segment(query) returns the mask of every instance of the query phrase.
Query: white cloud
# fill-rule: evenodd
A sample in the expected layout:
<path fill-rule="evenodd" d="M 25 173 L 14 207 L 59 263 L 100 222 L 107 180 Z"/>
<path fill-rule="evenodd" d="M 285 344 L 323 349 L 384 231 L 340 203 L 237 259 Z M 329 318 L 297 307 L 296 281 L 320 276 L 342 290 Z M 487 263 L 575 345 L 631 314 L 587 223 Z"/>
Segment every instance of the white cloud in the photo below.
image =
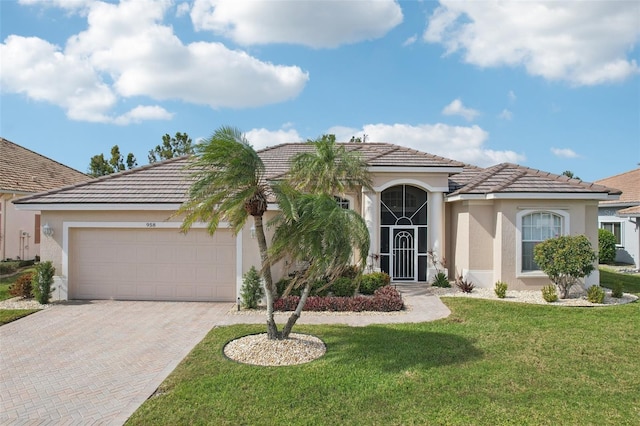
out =
<path fill-rule="evenodd" d="M 34 5 L 48 7 L 56 7 L 64 9 L 71 12 L 87 10 L 96 0 L 19 0 L 19 4 L 32 6 Z"/>
<path fill-rule="evenodd" d="M 241 45 L 280 43 L 299 44 L 315 48 L 332 48 L 341 45 L 379 38 L 403 21 L 402 10 L 395 0 L 327 1 L 314 0 L 308 1 L 249 1 L 227 0 L 195 0 L 191 12 L 191 16 L 195 29 L 210 31 L 228 38 Z"/>
<path fill-rule="evenodd" d="M 132 123 L 139 123 L 148 120 L 170 120 L 173 116 L 173 115 L 160 106 L 139 106 L 124 114 L 118 117 L 114 120 L 114 124 L 125 125 Z"/>
<path fill-rule="evenodd" d="M 627 58 L 629 53 L 637 43 L 640 35 L 639 15 L 640 3 L 628 1 L 543 2 L 539 1 L 515 2 L 486 1 L 480 2 L 462 2 L 454 0 L 440 0 L 441 4 L 430 17 L 423 37 L 425 41 L 444 44 L 447 54 L 461 51 L 465 61 L 483 67 L 510 66 L 524 66 L 529 74 L 542 77 L 546 79 L 567 81 L 575 85 L 592 85 L 620 81 L 640 73 L 636 60 Z"/>
<path fill-rule="evenodd" d="M 402 46 L 405 47 L 414 44 L 417 40 L 417 35 L 414 34 L 414 35 L 408 38 L 403 42 Z"/>
<path fill-rule="evenodd" d="M 326 132 L 335 134 L 338 141 L 348 141 L 351 137 L 366 134 L 368 142 L 387 142 L 408 147 L 433 154 L 484 167 L 504 162 L 520 163 L 526 160 L 525 156 L 509 150 L 503 151 L 492 150 L 485 147 L 489 134 L 477 125 L 468 127 L 447 125 L 442 123 L 432 124 L 411 125 L 405 124 L 380 124 L 367 124 L 360 129 L 337 126 L 331 128 Z"/>
<path fill-rule="evenodd" d="M 460 99 L 456 99 L 442 109 L 442 113 L 445 115 L 458 115 L 464 117 L 467 121 L 471 121 L 480 114 L 477 110 L 465 107 Z"/>
<path fill-rule="evenodd" d="M 510 102 L 513 103 L 515 102 L 517 98 L 515 92 L 512 90 L 510 90 L 507 95 Z"/>
<path fill-rule="evenodd" d="M 566 148 L 557 148 L 553 147 L 552 146 L 551 151 L 555 156 L 562 158 L 578 158 L 580 157 L 577 153 L 570 149 Z"/>
<path fill-rule="evenodd" d="M 100 122 L 134 122 L 144 119 L 157 119 L 157 115 L 139 114 L 144 111 L 158 111 L 153 107 L 142 105 L 119 117 L 114 112 L 122 98 L 138 96 L 159 100 L 173 99 L 215 107 L 229 107 L 238 108 L 259 106 L 283 101 L 296 97 L 301 91 L 310 77 L 298 67 L 277 65 L 259 60 L 241 51 L 228 49 L 220 43 L 196 42 L 185 45 L 176 36 L 170 26 L 162 24 L 163 17 L 171 5 L 171 1 L 137 0 L 125 0 L 118 4 L 93 2 L 87 16 L 88 28 L 68 39 L 66 46 L 62 48 L 35 37 L 8 36 L 0 46 L 0 58 L 3 64 L 0 79 L 3 91 L 24 94 L 32 99 L 49 102 L 65 109 L 69 118 L 76 120 Z"/>
<path fill-rule="evenodd" d="M 245 135 L 247 139 L 255 149 L 262 149 L 267 147 L 285 143 L 298 142 L 304 141 L 295 129 L 290 128 L 290 123 L 286 123 L 281 130 L 272 131 L 264 128 L 252 129 L 246 132 Z"/>
<path fill-rule="evenodd" d="M 510 110 L 506 109 L 502 109 L 504 110 L 498 115 L 498 118 L 505 120 L 510 120 L 513 118 L 513 114 Z"/>

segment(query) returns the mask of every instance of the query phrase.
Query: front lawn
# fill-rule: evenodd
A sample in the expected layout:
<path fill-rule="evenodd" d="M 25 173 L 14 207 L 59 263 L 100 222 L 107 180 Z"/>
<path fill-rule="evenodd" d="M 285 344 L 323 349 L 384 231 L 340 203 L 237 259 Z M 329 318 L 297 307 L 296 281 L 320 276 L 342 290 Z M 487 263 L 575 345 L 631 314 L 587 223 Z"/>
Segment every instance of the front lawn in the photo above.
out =
<path fill-rule="evenodd" d="M 31 314 L 40 311 L 38 310 L 14 309 L 0 309 L 0 325 L 3 325 L 21 318 Z"/>
<path fill-rule="evenodd" d="M 600 282 L 601 286 L 608 288 L 612 288 L 615 282 L 621 282 L 623 285 L 623 291 L 629 293 L 633 293 L 640 296 L 640 275 L 624 274 L 616 273 L 601 267 L 600 270 Z"/>
<path fill-rule="evenodd" d="M 143 404 L 127 423 L 133 425 L 166 424 L 274 425 L 320 425 L 329 424 L 352 425 L 470 424 L 479 425 L 516 424 L 554 425 L 559 424 L 636 424 L 640 415 L 640 364 L 638 360 L 638 343 L 640 339 L 640 303 L 598 308 L 569 308 L 461 298 L 444 298 L 452 313 L 449 318 L 429 323 L 367 326 L 362 328 L 342 326 L 296 326 L 294 331 L 313 334 L 324 340 L 328 348 L 326 356 L 308 364 L 286 367 L 260 367 L 239 364 L 228 360 L 221 353 L 226 341 L 250 333 L 263 332 L 266 327 L 241 325 L 213 329 L 161 386 L 156 395 Z"/>

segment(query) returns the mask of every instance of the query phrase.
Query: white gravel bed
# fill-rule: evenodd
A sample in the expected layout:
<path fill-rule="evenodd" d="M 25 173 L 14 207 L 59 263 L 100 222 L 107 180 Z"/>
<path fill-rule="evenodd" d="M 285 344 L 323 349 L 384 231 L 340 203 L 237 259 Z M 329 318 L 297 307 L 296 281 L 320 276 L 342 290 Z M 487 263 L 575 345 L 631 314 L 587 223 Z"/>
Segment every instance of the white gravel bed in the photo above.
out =
<path fill-rule="evenodd" d="M 25 309 L 45 309 L 50 307 L 50 304 L 44 305 L 41 304 L 34 299 L 23 299 L 19 297 L 15 297 L 7 300 L 0 301 L 0 309 L 10 310 Z"/>
<path fill-rule="evenodd" d="M 589 302 L 586 297 L 586 290 L 579 288 L 572 288 L 568 299 L 558 299 L 558 301 L 550 303 L 543 299 L 541 290 L 530 290 L 524 291 L 512 290 L 508 290 L 505 299 L 500 299 L 495 294 L 494 289 L 480 288 L 476 288 L 470 293 L 464 293 L 456 288 L 444 288 L 432 287 L 428 289 L 433 295 L 448 297 L 463 297 L 488 299 L 501 301 L 526 303 L 535 304 L 543 304 L 555 306 L 577 306 L 592 307 L 618 305 L 629 303 L 638 300 L 637 296 L 630 294 L 624 293 L 622 298 L 612 298 L 610 290 L 603 288 L 605 292 L 605 298 L 603 304 L 597 304 Z"/>
<path fill-rule="evenodd" d="M 326 347 L 323 341 L 316 337 L 311 335 L 291 333 L 288 340 L 269 340 L 266 333 L 261 333 L 242 337 L 228 342 L 223 349 L 225 356 L 235 361 L 242 363 L 263 366 L 280 366 L 302 364 L 310 362 L 322 356 L 326 353 Z"/>

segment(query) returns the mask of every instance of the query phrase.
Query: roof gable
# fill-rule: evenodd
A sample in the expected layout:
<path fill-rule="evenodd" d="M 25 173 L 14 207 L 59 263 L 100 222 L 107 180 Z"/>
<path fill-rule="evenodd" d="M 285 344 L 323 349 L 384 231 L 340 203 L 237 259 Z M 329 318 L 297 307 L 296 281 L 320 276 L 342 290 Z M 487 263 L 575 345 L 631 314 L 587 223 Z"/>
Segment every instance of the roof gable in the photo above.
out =
<path fill-rule="evenodd" d="M 91 180 L 91 177 L 56 161 L 18 145 L 4 138 L 0 138 L 0 192 L 11 193 L 35 193 L 73 184 Z"/>
<path fill-rule="evenodd" d="M 585 194 L 601 193 L 614 195 L 619 194 L 617 190 L 603 186 L 542 171 L 509 163 L 502 163 L 485 169 L 477 169 L 467 168 L 462 174 L 468 175 L 461 186 L 449 195 L 452 196 L 473 194 L 477 195 L 529 193 L 562 194 L 562 193 Z M 459 176 L 453 176 L 451 180 L 456 180 Z"/>

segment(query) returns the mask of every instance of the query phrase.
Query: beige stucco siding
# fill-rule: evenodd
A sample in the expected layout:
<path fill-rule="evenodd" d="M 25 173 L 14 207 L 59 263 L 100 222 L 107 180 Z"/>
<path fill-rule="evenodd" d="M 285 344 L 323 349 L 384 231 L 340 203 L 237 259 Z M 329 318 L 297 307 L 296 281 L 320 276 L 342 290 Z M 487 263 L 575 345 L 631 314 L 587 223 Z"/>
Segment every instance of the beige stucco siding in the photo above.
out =
<path fill-rule="evenodd" d="M 31 259 L 40 254 L 40 244 L 36 244 L 36 233 L 40 234 L 40 229 L 35 227 L 37 211 L 26 211 L 16 210 L 15 206 L 12 201 L 18 199 L 22 195 L 12 194 L 0 194 L 0 259 Z"/>
<path fill-rule="evenodd" d="M 448 174 L 444 173 L 413 173 L 408 175 L 407 173 L 398 173 L 376 172 L 372 177 L 373 184 L 372 186 L 377 189 L 381 188 L 385 188 L 396 185 L 406 184 L 420 186 L 424 189 L 428 190 L 439 189 L 439 190 L 448 188 Z"/>

